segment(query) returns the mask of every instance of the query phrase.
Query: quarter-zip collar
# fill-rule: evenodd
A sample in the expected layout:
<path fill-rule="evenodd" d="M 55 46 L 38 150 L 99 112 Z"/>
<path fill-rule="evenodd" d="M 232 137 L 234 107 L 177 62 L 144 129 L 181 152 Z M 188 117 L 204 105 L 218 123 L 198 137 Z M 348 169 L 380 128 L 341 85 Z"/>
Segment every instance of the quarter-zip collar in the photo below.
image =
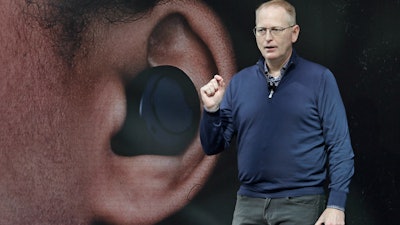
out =
<path fill-rule="evenodd" d="M 281 71 L 281 73 L 283 69 L 284 73 L 282 76 L 288 72 L 291 68 L 293 65 L 294 67 L 297 61 L 297 58 L 298 56 L 295 50 L 293 48 L 291 56 L 289 60 L 284 66 Z M 261 73 L 264 74 L 269 71 L 266 65 L 265 59 L 262 57 L 258 60 L 257 65 Z"/>
<path fill-rule="evenodd" d="M 280 76 L 278 77 L 272 77 L 268 72 L 268 68 L 263 57 L 261 57 L 257 63 L 259 70 L 264 76 L 265 77 L 269 93 L 269 94 L 268 98 L 272 98 L 273 94 L 277 91 L 278 87 L 279 84 L 283 83 L 284 80 L 286 80 L 286 74 L 294 67 L 298 57 L 294 49 L 293 48 L 292 53 L 292 54 L 289 60 L 282 68 L 280 72 Z"/>

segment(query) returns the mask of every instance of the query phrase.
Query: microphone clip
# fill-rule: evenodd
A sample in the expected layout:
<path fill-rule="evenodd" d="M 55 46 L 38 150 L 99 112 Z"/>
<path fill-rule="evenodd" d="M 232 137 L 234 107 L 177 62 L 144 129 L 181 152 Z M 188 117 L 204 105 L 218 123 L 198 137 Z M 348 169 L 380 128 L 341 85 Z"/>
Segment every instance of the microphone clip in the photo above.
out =
<path fill-rule="evenodd" d="M 270 81 L 268 83 L 268 88 L 270 92 L 268 98 L 271 99 L 275 91 L 277 86 L 276 85 L 274 82 Z"/>

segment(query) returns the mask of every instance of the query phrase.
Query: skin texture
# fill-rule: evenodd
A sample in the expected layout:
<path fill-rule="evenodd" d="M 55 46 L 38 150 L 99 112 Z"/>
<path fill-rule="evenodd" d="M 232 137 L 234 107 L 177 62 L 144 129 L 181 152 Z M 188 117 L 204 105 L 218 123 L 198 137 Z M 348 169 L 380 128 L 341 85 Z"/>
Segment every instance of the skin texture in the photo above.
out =
<path fill-rule="evenodd" d="M 110 24 L 101 19 L 93 20 L 82 35 L 82 43 L 75 52 L 72 64 L 59 55 L 55 48 L 52 31 L 41 26 L 26 13 L 25 2 L 18 0 L 5 0 L 0 3 L 0 26 L 2 30 L 0 37 L 1 61 L 0 104 L 0 172 L 0 224 L 136 224 L 140 225 L 153 224 L 172 214 L 188 203 L 204 184 L 216 161 L 216 157 L 204 156 L 197 136 L 181 156 L 142 155 L 133 157 L 126 157 L 115 155 L 110 147 L 110 138 L 121 127 L 125 117 L 125 107 L 124 82 L 134 77 L 146 68 L 161 65 L 170 65 L 180 68 L 187 74 L 198 89 L 211 78 L 210 74 L 220 73 L 227 81 L 235 71 L 230 41 L 221 23 L 214 13 L 198 1 L 167 1 L 157 5 L 148 15 L 129 22 Z"/>

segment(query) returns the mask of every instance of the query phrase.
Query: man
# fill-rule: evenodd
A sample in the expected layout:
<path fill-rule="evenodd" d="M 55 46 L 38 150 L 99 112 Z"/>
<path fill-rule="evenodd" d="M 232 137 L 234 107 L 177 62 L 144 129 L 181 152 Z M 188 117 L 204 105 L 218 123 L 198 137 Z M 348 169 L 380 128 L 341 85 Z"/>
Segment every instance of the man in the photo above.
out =
<path fill-rule="evenodd" d="M 217 75 L 200 89 L 205 111 L 201 122 L 200 135 L 204 151 L 209 155 L 216 154 L 227 148 L 235 135 L 237 142 L 239 179 L 241 183 L 238 193 L 232 225 L 264 224 L 273 225 L 313 224 L 320 225 L 344 224 L 345 220 L 344 210 L 350 181 L 353 174 L 353 151 L 351 145 L 345 111 L 336 82 L 332 74 L 327 68 L 301 58 L 291 46 L 297 41 L 300 29 L 296 22 L 296 15 L 294 7 L 284 0 L 273 0 L 263 3 L 257 8 L 254 32 L 257 44 L 262 56 L 256 64 L 240 71 L 233 77 L 228 86 L 223 78 Z M 328 181 L 329 197 L 325 206 L 324 185 Z"/>
<path fill-rule="evenodd" d="M 230 42 L 220 21 L 206 5 L 196 1 L 159 1 L 81 0 L 3 0 L 0 4 L 0 51 L 0 77 L 0 224 L 116 224 L 147 225 L 156 223 L 180 209 L 190 201 L 202 187 L 215 163 L 217 157 L 206 157 L 202 152 L 198 135 L 191 138 L 188 145 L 173 154 L 157 154 L 151 149 L 144 151 L 140 147 L 131 148 L 129 156 L 118 154 L 111 143 L 114 136 L 123 125 L 127 116 L 125 86 L 145 71 L 152 71 L 165 65 L 184 71 L 186 78 L 193 81 L 195 94 L 200 85 L 210 79 L 208 74 L 221 73 L 228 78 L 234 71 L 233 60 L 226 55 L 232 55 Z"/>

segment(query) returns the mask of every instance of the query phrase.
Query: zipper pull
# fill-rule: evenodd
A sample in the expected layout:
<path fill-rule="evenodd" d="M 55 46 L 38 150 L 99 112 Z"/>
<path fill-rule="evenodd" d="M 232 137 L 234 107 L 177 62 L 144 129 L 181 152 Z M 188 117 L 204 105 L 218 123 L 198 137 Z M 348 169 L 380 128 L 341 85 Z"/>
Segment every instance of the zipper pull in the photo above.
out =
<path fill-rule="evenodd" d="M 272 89 L 271 88 L 270 93 L 268 97 L 270 99 L 271 99 L 274 93 L 274 90 Z"/>
<path fill-rule="evenodd" d="M 268 89 L 270 90 L 270 94 L 269 94 L 268 98 L 271 99 L 275 91 L 277 86 L 276 87 L 275 83 L 271 82 L 268 82 Z"/>

